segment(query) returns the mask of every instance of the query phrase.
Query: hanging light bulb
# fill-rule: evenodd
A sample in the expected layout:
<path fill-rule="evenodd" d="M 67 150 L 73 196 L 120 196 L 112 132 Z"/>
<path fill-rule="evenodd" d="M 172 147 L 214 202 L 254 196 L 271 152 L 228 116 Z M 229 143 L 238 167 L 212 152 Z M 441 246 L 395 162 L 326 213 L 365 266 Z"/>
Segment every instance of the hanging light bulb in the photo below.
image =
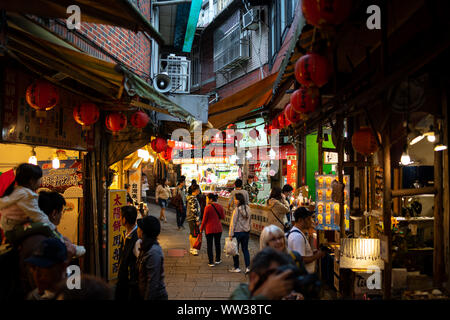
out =
<path fill-rule="evenodd" d="M 407 146 L 407 144 L 405 144 L 403 153 L 402 154 L 400 161 L 401 164 L 406 166 L 407 165 L 411 164 L 411 159 L 408 153 Z"/>
<path fill-rule="evenodd" d="M 252 154 L 249 149 L 246 154 L 246 158 L 249 159 L 253 158 L 252 157 Z"/>
<path fill-rule="evenodd" d="M 445 145 L 441 143 L 439 143 L 434 147 L 434 151 L 443 151 L 448 149 L 449 148 Z"/>
<path fill-rule="evenodd" d="M 52 168 L 55 169 L 59 169 L 60 167 L 60 161 L 58 157 L 56 156 L 58 155 L 55 155 L 52 161 Z"/>
<path fill-rule="evenodd" d="M 32 164 L 37 165 L 37 159 L 35 149 L 35 147 L 32 147 L 31 155 L 28 160 L 28 163 Z"/>
<path fill-rule="evenodd" d="M 436 140 L 436 138 L 434 130 L 432 125 L 430 125 L 430 128 L 428 132 L 424 133 L 424 136 L 426 136 L 428 141 L 432 143 L 434 143 Z"/>
<path fill-rule="evenodd" d="M 425 138 L 425 135 L 418 131 L 416 131 L 417 136 L 411 140 L 410 145 L 413 145 L 419 142 Z"/>

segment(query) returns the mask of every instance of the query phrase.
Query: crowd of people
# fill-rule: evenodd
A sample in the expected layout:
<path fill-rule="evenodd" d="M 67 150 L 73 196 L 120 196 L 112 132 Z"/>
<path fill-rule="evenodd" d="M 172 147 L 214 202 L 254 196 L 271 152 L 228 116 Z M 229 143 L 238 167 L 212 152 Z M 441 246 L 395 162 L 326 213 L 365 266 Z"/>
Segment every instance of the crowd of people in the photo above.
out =
<path fill-rule="evenodd" d="M 199 236 L 205 232 L 209 268 L 222 263 L 222 251 L 221 242 L 223 230 L 221 221 L 225 219 L 225 209 L 217 202 L 219 197 L 215 193 L 202 194 L 200 187 L 194 179 L 186 191 L 186 179 L 181 177 L 173 193 L 169 190 L 167 179 L 161 181 L 156 190 L 156 201 L 161 207 L 159 219 L 151 215 L 138 219 L 137 207 L 131 203 L 120 208 L 120 221 L 125 230 L 121 238 L 117 284 L 113 288 L 103 280 L 91 275 L 81 275 L 81 290 L 71 290 L 67 284 L 68 278 L 67 267 L 74 264 L 85 252 L 85 248 L 72 243 L 57 231 L 66 202 L 60 193 L 43 191 L 36 193 L 43 173 L 40 167 L 30 164 L 22 164 L 17 168 L 14 178 L 0 196 L 0 224 L 2 232 L 1 263 L 1 299 L 57 300 L 80 299 L 154 300 L 167 300 L 168 296 L 165 284 L 164 261 L 163 251 L 158 242 L 162 221 L 166 222 L 165 210 L 169 201 L 175 206 L 178 231 L 184 228 L 184 221 L 188 222 L 190 255 L 199 256 L 198 244 Z M 304 299 L 316 296 L 318 286 L 315 276 L 316 262 L 326 253 L 312 249 L 308 233 L 313 227 L 313 213 L 303 206 L 292 210 L 295 204 L 291 199 L 293 188 L 287 185 L 282 188 L 274 187 L 267 202 L 272 214 L 269 218 L 269 225 L 264 228 L 260 236 L 260 251 L 251 259 L 248 247 L 252 220 L 249 204 L 257 192 L 252 185 L 251 181 L 244 187 L 241 179 L 237 179 L 226 209 L 232 212 L 227 238 L 236 240 L 237 250 L 232 256 L 233 266 L 229 271 L 235 273 L 242 272 L 240 268 L 239 250 L 242 252 L 249 283 L 238 286 L 229 299 Z"/>

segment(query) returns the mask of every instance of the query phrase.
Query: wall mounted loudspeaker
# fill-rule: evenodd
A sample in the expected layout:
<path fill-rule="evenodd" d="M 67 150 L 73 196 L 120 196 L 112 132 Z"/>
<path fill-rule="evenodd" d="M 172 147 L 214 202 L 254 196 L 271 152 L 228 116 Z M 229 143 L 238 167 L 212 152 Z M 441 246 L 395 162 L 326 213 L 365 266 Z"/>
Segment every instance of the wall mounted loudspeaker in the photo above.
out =
<path fill-rule="evenodd" d="M 167 75 L 169 74 L 161 73 L 156 76 L 153 81 L 153 85 L 156 90 L 162 93 L 164 93 L 169 92 L 172 88 L 171 78 Z"/>

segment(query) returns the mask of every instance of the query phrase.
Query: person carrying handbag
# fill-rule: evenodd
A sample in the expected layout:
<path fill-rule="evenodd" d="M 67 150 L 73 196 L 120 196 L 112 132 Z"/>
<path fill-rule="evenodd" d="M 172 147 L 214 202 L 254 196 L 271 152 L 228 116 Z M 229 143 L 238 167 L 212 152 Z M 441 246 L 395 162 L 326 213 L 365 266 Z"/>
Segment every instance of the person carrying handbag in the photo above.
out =
<path fill-rule="evenodd" d="M 222 232 L 222 225 L 220 220 L 225 219 L 225 215 L 223 207 L 217 203 L 218 195 L 211 193 L 206 197 L 207 205 L 205 209 L 202 221 L 200 228 L 200 233 L 205 231 L 207 242 L 207 250 L 209 262 L 208 265 L 209 267 L 213 267 L 217 264 L 221 264 L 221 244 L 220 244 Z M 214 241 L 216 252 L 216 259 L 214 263 L 213 248 L 213 241 Z"/>
<path fill-rule="evenodd" d="M 272 224 L 277 226 L 286 232 L 289 231 L 290 227 L 288 222 L 287 215 L 290 211 L 290 207 L 289 204 L 285 198 L 280 187 L 274 187 L 270 195 L 267 205 L 271 210 L 272 214 L 268 218 L 268 225 Z"/>
<path fill-rule="evenodd" d="M 251 215 L 250 208 L 246 202 L 245 197 L 240 193 L 235 193 L 235 200 L 236 208 L 234 209 L 229 230 L 229 237 L 230 239 L 234 237 L 237 239 L 238 247 L 240 246 L 244 255 L 244 259 L 246 267 L 245 273 L 250 272 L 249 265 L 250 267 L 250 253 L 249 255 L 248 245 L 251 227 Z M 233 258 L 234 267 L 228 271 L 230 272 L 238 273 L 242 271 L 239 267 L 239 255 L 235 255 Z"/>

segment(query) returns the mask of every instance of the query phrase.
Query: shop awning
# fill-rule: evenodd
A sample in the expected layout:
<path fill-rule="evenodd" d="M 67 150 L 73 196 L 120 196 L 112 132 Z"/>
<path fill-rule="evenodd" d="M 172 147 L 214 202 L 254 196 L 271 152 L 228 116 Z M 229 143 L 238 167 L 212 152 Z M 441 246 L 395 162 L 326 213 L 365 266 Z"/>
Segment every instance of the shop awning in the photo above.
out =
<path fill-rule="evenodd" d="M 275 73 L 236 93 L 214 104 L 209 107 L 209 117 L 208 121 L 216 128 L 220 129 L 230 123 L 235 121 L 244 115 L 247 114 L 256 108 L 263 106 L 267 103 L 272 96 L 272 88 L 278 74 Z"/>
<path fill-rule="evenodd" d="M 111 108 L 129 108 L 129 105 L 168 114 L 189 122 L 193 121 L 193 116 L 188 112 L 154 89 L 142 79 L 130 71 L 124 66 L 98 59 L 82 52 L 75 47 L 57 37 L 53 34 L 30 20 L 21 16 L 13 14 L 8 14 L 8 39 L 6 47 L 9 55 L 31 70 L 58 85 L 98 103 Z M 124 91 L 129 95 L 123 96 Z M 77 85 L 72 85 L 75 80 Z"/>
<path fill-rule="evenodd" d="M 81 14 L 81 22 L 86 22 L 110 25 L 125 28 L 136 32 L 141 31 L 145 32 L 154 39 L 161 45 L 164 45 L 164 41 L 160 34 L 153 28 L 149 21 L 139 10 L 131 0 L 94 0 L 96 1 L 85 0 L 0 0 L 1 8 L 7 11 L 25 14 L 31 14 L 42 17 L 67 19 L 70 15 L 67 12 L 67 8 L 72 5 L 76 5 L 80 8 Z"/>

